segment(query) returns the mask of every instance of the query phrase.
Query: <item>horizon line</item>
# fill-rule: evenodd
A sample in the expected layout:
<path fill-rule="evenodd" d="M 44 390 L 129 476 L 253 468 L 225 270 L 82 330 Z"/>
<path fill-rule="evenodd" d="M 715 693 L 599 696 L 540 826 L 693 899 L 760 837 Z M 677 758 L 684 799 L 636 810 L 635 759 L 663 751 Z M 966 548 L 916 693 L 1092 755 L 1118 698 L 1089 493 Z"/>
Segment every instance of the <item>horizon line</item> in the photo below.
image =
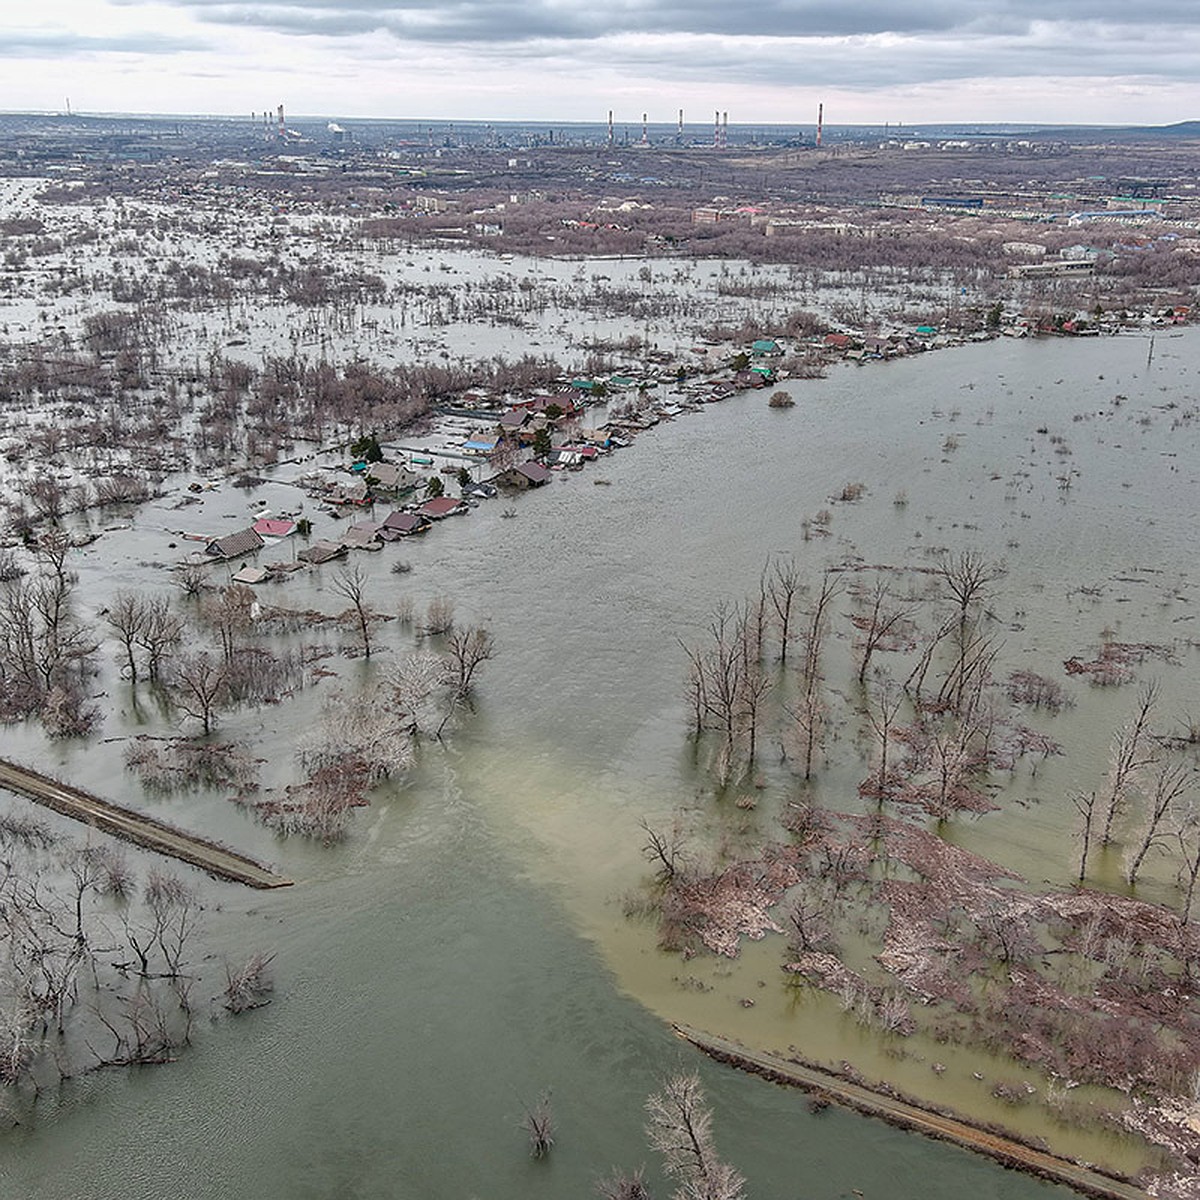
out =
<path fill-rule="evenodd" d="M 1082 123 L 960 119 L 893 122 L 848 122 L 824 121 L 824 129 L 918 129 L 922 126 L 969 128 L 1114 130 L 1169 129 L 1191 124 L 1200 124 L 1200 118 L 1185 118 L 1165 123 Z M 591 119 L 558 120 L 541 117 L 471 117 L 355 116 L 333 113 L 298 113 L 288 114 L 288 120 L 302 121 L 393 122 L 452 125 L 543 125 L 557 127 L 607 126 L 607 114 Z M 0 109 L 0 117 L 120 118 L 193 120 L 212 120 L 250 123 L 259 119 L 263 112 L 275 116 L 276 108 L 260 110 L 249 115 L 211 112 L 160 112 L 71 109 Z M 742 129 L 761 127 L 798 128 L 816 127 L 818 121 L 755 120 L 730 122 L 728 127 Z M 672 120 L 648 120 L 648 127 L 678 128 L 678 121 Z M 613 118 L 613 125 L 642 125 L 641 117 Z M 685 121 L 684 127 L 713 128 L 709 120 Z"/>

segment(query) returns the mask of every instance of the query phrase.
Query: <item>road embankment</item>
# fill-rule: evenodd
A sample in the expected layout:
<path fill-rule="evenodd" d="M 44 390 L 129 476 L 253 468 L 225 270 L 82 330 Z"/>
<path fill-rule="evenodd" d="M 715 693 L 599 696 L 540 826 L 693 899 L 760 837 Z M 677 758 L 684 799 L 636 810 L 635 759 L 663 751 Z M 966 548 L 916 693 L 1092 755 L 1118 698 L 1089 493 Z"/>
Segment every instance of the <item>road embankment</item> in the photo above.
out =
<path fill-rule="evenodd" d="M 0 759 L 0 787 L 20 794 L 63 815 L 84 823 L 100 831 L 150 850 L 185 862 L 220 878 L 263 889 L 291 886 L 293 881 L 277 874 L 251 859 L 209 840 L 175 828 L 154 818 L 116 804 L 7 760 Z"/>
<path fill-rule="evenodd" d="M 1013 1169 L 1068 1186 L 1097 1200 L 1148 1200 L 1147 1193 L 1131 1183 L 994 1132 L 849 1080 L 812 1064 L 753 1050 L 684 1025 L 674 1024 L 676 1034 L 716 1060 L 783 1085 L 798 1087 L 867 1115 L 876 1116 L 892 1124 L 950 1142 L 988 1156 Z"/>

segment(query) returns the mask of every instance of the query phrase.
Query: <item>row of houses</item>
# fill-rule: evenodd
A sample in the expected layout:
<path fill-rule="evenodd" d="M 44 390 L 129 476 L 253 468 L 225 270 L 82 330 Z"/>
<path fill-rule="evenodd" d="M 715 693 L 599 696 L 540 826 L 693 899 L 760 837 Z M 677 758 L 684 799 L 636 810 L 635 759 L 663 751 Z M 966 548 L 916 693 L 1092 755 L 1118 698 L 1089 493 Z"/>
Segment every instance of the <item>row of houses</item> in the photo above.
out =
<path fill-rule="evenodd" d="M 338 537 L 316 539 L 295 555 L 297 562 L 317 565 L 343 557 L 351 551 L 378 551 L 384 544 L 425 533 L 434 522 L 469 511 L 467 498 L 442 495 L 429 498 L 419 505 L 394 510 L 381 520 L 357 521 L 346 527 Z M 247 528 L 208 541 L 204 549 L 211 561 L 230 561 L 247 558 L 296 531 L 298 523 L 288 520 L 260 519 Z M 498 478 L 505 486 L 518 490 L 542 486 L 552 479 L 551 469 L 531 460 L 511 468 Z M 270 577 L 268 570 L 244 567 L 235 578 L 236 582 L 259 583 Z M 566 458 L 568 449 L 559 452 Z M 579 447 L 580 454 L 588 448 Z"/>

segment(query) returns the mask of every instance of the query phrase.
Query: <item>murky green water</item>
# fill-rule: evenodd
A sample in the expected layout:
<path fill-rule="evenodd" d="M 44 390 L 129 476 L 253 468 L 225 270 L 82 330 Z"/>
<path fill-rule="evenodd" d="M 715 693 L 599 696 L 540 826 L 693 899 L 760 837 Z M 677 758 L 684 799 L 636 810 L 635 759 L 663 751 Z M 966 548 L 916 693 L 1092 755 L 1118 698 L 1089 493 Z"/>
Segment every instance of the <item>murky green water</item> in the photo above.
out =
<path fill-rule="evenodd" d="M 329 851 L 278 842 L 218 798 L 155 802 L 155 810 L 275 860 L 302 884 L 266 898 L 215 886 L 214 942 L 278 948 L 280 999 L 266 1011 L 201 1033 L 197 1048 L 172 1068 L 88 1079 L 0 1144 L 3 1196 L 511 1197 L 585 1195 L 611 1165 L 643 1162 L 640 1104 L 661 1071 L 696 1058 L 675 1043 L 653 1011 L 776 1049 L 793 1043 L 812 1058 L 848 1058 L 945 1102 L 994 1118 L 990 1089 L 970 1076 L 1000 1068 L 964 1054 L 935 1086 L 926 1061 L 890 1059 L 825 997 L 797 1006 L 780 981 L 781 938 L 751 946 L 736 964 L 661 956 L 651 931 L 622 918 L 618 897 L 643 876 L 638 819 L 665 820 L 682 804 L 709 833 L 749 820 L 767 828 L 796 785 L 774 766 L 754 814 L 715 805 L 686 749 L 679 646 L 715 604 L 752 588 L 768 553 L 792 553 L 815 576 L 828 561 L 855 552 L 870 562 L 922 562 L 927 547 L 978 547 L 1009 565 L 994 607 L 1005 634 L 1005 661 L 1054 674 L 1062 659 L 1095 645 L 1106 626 L 1128 641 L 1178 640 L 1181 666 L 1158 668 L 1170 708 L 1195 703 L 1190 637 L 1196 431 L 1155 406 L 1196 402 L 1197 337 L 1160 338 L 1149 379 L 1144 340 L 989 344 L 797 384 L 795 410 L 769 411 L 761 394 L 735 400 L 643 435 L 634 448 L 518 501 L 519 519 L 501 521 L 496 503 L 368 560 L 379 597 L 454 595 L 464 618 L 490 620 L 502 651 L 484 677 L 477 719 L 408 783 L 359 818 L 348 846 Z M 802 1098 L 700 1063 L 715 1107 L 719 1144 L 761 1197 L 1032 1195 L 1045 1187 L 957 1151 L 834 1111 L 811 1117 Z M 1069 786 L 1098 783 L 1110 735 L 1131 704 L 1132 690 L 1081 691 L 1078 708 L 1045 722 L 1069 753 L 1032 776 L 1020 771 L 1001 812 L 954 829 L 955 839 L 1040 881 L 1071 877 Z M 147 511 L 124 541 L 107 536 L 87 552 L 84 582 L 104 577 L 115 554 L 130 579 L 162 580 L 145 562 L 166 559 L 163 513 Z M 232 718 L 227 725 L 282 770 L 321 689 L 292 706 Z M 548 1164 L 530 1163 L 518 1128 L 521 1101 L 553 1087 L 560 1139 Z M 119 745 L 57 750 L 65 773 L 120 791 Z M 834 506 L 831 538 L 804 542 L 800 525 L 852 479 L 868 484 L 863 502 Z M 847 807 L 860 771 L 840 750 L 818 787 L 824 803 Z M 1134 1158 L 1111 1138 L 1043 1130 L 1074 1151 L 1128 1165 Z M 1065 436 L 1078 476 L 1063 499 L 1064 459 L 1036 428 Z M 296 579 L 282 591 L 288 603 L 335 602 Z M 1145 895 L 1170 898 L 1170 874 L 1149 878 Z M 848 664 L 848 638 L 831 650 L 831 678 Z M 27 735 L 14 736 L 9 753 L 42 753 Z M 415 568 L 399 581 L 387 568 L 400 555 Z M 689 974 L 714 986 L 704 993 L 679 983 Z M 1097 598 L 1072 593 L 1082 583 L 1103 589 Z"/>

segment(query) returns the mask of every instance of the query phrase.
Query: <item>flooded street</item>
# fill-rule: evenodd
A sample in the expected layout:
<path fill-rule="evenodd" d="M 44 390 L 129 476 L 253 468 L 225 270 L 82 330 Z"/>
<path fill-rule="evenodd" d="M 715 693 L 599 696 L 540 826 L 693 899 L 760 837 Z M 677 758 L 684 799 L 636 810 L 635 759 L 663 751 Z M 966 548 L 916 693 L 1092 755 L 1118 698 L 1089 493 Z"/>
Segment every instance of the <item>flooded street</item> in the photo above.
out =
<path fill-rule="evenodd" d="M 481 678 L 477 714 L 399 786 L 383 787 L 338 848 L 281 840 L 216 794 L 143 797 L 122 767 L 122 742 L 48 744 L 27 728 L 6 735 L 6 752 L 277 864 L 298 886 L 268 897 L 213 883 L 204 887 L 214 945 L 277 951 L 278 999 L 242 1022 L 199 1031 L 196 1047 L 168 1068 L 97 1075 L 67 1086 L 0 1142 L 0 1193 L 17 1197 L 455 1197 L 583 1197 L 611 1166 L 644 1161 L 641 1104 L 664 1070 L 699 1065 L 714 1109 L 717 1144 L 759 1197 L 1027 1197 L 1048 1188 L 965 1154 L 835 1110 L 813 1116 L 802 1097 L 700 1061 L 672 1037 L 665 1021 L 680 1020 L 763 1047 L 854 1066 L 924 1099 L 1049 1140 L 1056 1150 L 1131 1171 L 1145 1153 L 1116 1134 L 1053 1126 L 1040 1104 L 1016 1111 L 991 1096 L 998 1077 L 1046 1087 L 1042 1076 L 914 1036 L 900 1050 L 864 1031 L 830 996 L 786 987 L 782 936 L 746 943 L 737 960 L 663 954 L 652 926 L 624 916 L 623 897 L 647 879 L 639 820 L 668 825 L 681 808 L 691 831 L 714 844 L 768 830 L 801 787 L 772 746 L 762 747 L 756 808 L 718 798 L 687 737 L 683 640 L 694 637 L 716 605 L 753 591 L 768 555 L 794 554 L 806 579 L 845 559 L 919 567 L 938 549 L 976 549 L 1007 566 L 992 606 L 1003 666 L 1061 678 L 1064 659 L 1091 656 L 1102 638 L 1171 645 L 1175 660 L 1139 666 L 1137 679 L 1161 679 L 1164 714 L 1195 711 L 1195 532 L 1200 337 L 1191 331 L 1159 338 L 1150 367 L 1145 338 L 992 342 L 787 385 L 798 406 L 772 411 L 762 394 L 743 395 L 643 433 L 632 448 L 516 500 L 517 518 L 504 521 L 497 501 L 362 561 L 378 608 L 451 596 L 463 620 L 489 623 L 500 651 Z M 945 836 L 1041 884 L 1070 882 L 1076 861 L 1069 791 L 1099 785 L 1112 732 L 1128 715 L 1136 685 L 1102 690 L 1070 679 L 1077 707 L 1033 721 L 1063 745 L 1064 755 L 1002 781 L 996 813 L 953 820 Z M 165 588 L 173 515 L 162 501 L 136 511 L 130 530 L 106 535 L 78 556 L 85 604 L 97 609 L 111 583 Z M 229 714 L 223 729 L 252 745 L 267 781 L 285 781 L 330 679 L 283 705 Z M 838 727 L 814 794 L 829 809 L 857 810 L 861 731 Z M 520 1113 L 545 1088 L 552 1089 L 559 1136 L 548 1163 L 528 1159 Z M 157 715 L 136 710 L 108 663 L 106 738 L 167 728 Z M 272 588 L 271 602 L 336 611 L 331 565 Z M 1154 859 L 1138 888 L 1141 897 L 1175 903 L 1172 872 Z M 836 688 L 851 673 L 848 628 L 838 621 L 828 673 Z M 332 660 L 343 681 L 378 669 L 375 661 Z M 804 521 L 828 507 L 830 536 L 804 538 Z M 861 501 L 829 504 L 849 481 L 866 484 Z M 395 655 L 412 643 L 396 624 L 381 636 Z M 211 503 L 243 508 L 256 497 L 225 491 Z M 1120 854 L 1097 877 L 1119 887 Z M 400 556 L 412 573 L 390 574 Z"/>

